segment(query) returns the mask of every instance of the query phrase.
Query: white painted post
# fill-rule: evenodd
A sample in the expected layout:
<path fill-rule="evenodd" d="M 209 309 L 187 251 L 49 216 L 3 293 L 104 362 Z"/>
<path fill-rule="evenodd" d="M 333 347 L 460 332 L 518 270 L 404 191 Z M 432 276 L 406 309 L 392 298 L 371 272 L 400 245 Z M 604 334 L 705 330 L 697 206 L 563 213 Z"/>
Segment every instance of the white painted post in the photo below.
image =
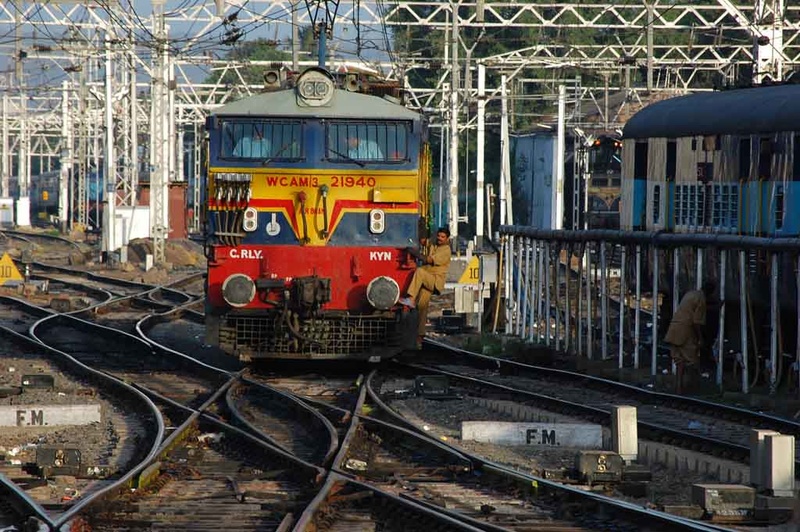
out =
<path fill-rule="evenodd" d="M 765 444 L 765 459 L 762 464 L 763 472 L 764 488 L 775 497 L 793 497 L 795 484 L 795 437 L 790 435 L 769 434 L 764 436 Z"/>
<path fill-rule="evenodd" d="M 771 430 L 753 429 L 750 434 L 750 484 L 759 489 L 763 488 L 765 481 L 764 467 L 766 452 L 766 445 L 765 438 L 769 435 L 778 435 L 779 433 Z"/>
<path fill-rule="evenodd" d="M 633 406 L 612 406 L 612 450 L 618 454 L 628 463 L 636 460 L 638 456 L 638 442 L 637 409 Z"/>

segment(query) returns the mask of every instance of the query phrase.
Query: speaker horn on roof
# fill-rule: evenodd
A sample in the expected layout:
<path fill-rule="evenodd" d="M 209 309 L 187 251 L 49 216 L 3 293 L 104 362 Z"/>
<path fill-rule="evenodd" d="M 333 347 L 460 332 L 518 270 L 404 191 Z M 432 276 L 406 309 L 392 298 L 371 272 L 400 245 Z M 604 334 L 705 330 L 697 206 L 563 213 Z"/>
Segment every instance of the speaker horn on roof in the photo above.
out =
<path fill-rule="evenodd" d="M 345 78 L 344 88 L 348 91 L 353 92 L 358 92 L 360 87 L 358 76 L 355 74 L 347 74 Z"/>

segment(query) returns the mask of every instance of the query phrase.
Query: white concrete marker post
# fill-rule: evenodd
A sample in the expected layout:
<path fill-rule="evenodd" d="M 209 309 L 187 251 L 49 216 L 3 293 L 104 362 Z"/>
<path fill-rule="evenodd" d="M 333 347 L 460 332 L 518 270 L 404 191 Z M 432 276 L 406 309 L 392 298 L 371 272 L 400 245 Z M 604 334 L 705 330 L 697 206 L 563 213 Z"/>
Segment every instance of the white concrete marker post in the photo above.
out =
<path fill-rule="evenodd" d="M 765 478 L 764 469 L 766 450 L 766 444 L 764 440 L 767 435 L 779 435 L 778 432 L 772 430 L 752 429 L 750 437 L 750 484 L 754 486 L 758 490 L 762 489 L 765 484 Z"/>
<path fill-rule="evenodd" d="M 637 411 L 636 407 L 630 406 L 614 406 L 612 409 L 612 450 L 618 454 L 628 463 L 635 461 L 638 457 L 638 440 Z"/>
<path fill-rule="evenodd" d="M 762 471 L 765 489 L 776 497 L 793 497 L 795 484 L 795 436 L 776 434 L 769 434 L 764 437 L 765 446 L 764 460 L 762 464 Z"/>

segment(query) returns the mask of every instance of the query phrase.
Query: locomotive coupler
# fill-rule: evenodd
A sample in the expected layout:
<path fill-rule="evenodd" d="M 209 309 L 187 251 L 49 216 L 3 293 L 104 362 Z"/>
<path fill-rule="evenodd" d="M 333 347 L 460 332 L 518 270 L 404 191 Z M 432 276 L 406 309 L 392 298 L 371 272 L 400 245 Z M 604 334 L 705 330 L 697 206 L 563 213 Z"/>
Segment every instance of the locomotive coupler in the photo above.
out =
<path fill-rule="evenodd" d="M 293 280 L 291 292 L 291 304 L 292 308 L 298 309 L 306 313 L 316 310 L 322 305 L 329 302 L 331 299 L 330 279 L 316 276 L 310 276 L 306 277 L 298 277 Z"/>

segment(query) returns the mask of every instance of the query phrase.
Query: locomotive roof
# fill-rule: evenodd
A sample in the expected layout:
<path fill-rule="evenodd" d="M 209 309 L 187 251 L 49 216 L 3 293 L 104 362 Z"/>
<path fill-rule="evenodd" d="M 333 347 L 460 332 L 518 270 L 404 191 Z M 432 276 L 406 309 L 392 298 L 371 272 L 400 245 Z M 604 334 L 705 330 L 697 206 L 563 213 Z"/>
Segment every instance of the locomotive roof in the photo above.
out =
<path fill-rule="evenodd" d="M 267 114 L 275 116 L 302 116 L 320 118 L 377 119 L 393 119 L 420 120 L 420 114 L 380 97 L 337 89 L 329 106 L 312 107 L 298 105 L 299 98 L 294 89 L 256 94 L 225 105 L 212 111 L 212 115 L 221 116 L 263 116 Z"/>
<path fill-rule="evenodd" d="M 800 85 L 778 85 L 773 86 L 700 93 L 668 99 L 647 106 L 628 120 L 623 131 L 623 138 L 648 138 L 659 137 L 674 138 L 701 135 L 725 134 L 742 135 L 783 131 L 800 131 Z"/>

